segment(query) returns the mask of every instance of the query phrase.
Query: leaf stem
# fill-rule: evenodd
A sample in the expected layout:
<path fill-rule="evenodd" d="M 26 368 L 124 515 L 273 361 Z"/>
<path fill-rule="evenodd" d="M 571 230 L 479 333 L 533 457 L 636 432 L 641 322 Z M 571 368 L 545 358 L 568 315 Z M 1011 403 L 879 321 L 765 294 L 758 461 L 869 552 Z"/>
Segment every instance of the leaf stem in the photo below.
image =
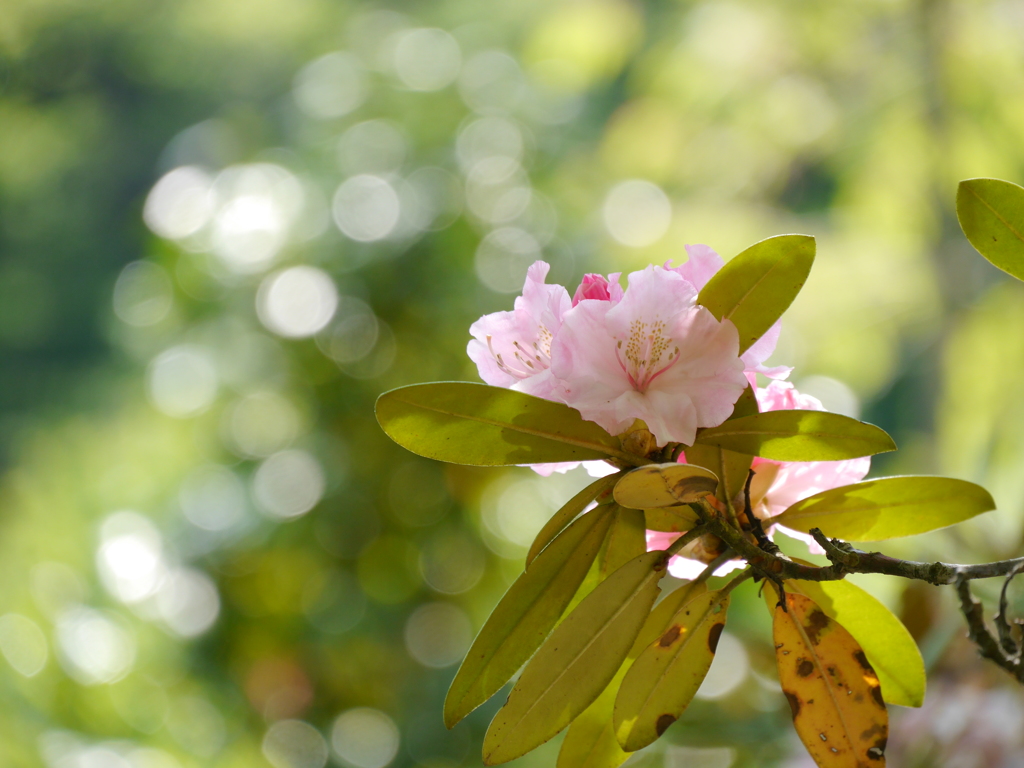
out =
<path fill-rule="evenodd" d="M 682 535 L 677 539 L 665 550 L 668 556 L 676 555 L 680 550 L 703 534 L 706 530 L 704 525 L 698 525 Z"/>

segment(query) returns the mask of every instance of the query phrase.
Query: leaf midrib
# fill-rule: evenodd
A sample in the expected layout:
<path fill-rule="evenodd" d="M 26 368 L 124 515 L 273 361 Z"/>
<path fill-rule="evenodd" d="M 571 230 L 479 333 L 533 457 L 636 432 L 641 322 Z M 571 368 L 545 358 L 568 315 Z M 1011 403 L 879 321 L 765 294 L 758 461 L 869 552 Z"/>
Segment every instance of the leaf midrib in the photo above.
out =
<path fill-rule="evenodd" d="M 660 580 L 662 573 L 652 571 L 645 576 L 629 596 L 624 600 L 616 611 L 604 621 L 598 631 L 594 632 L 588 641 L 574 657 L 534 700 L 532 705 L 527 708 L 519 719 L 506 729 L 506 738 L 515 731 L 557 684 L 580 660 L 598 640 L 609 627 L 631 604 L 636 597 L 648 584 L 651 577 Z"/>
<path fill-rule="evenodd" d="M 1019 232 L 991 205 L 973 188 L 974 187 L 969 185 L 965 188 L 981 203 L 1019 240 L 1024 244 L 1024 236 Z"/>
<path fill-rule="evenodd" d="M 823 681 L 838 715 L 843 734 L 847 740 L 851 754 L 854 750 L 854 742 L 844 711 L 840 706 L 833 687 L 819 656 L 806 633 L 801 622 L 793 618 L 792 614 L 787 614 L 787 618 L 791 621 L 799 634 L 813 661 L 817 670 Z"/>
<path fill-rule="evenodd" d="M 560 433 L 552 433 L 497 420 L 455 412 L 416 401 L 404 399 L 393 394 L 395 400 L 404 404 L 453 418 L 466 420 L 515 431 L 525 434 L 588 449 L 595 450 L 637 465 L 653 463 L 652 461 L 611 447 L 603 443 L 597 443 L 569 437 Z"/>
<path fill-rule="evenodd" d="M 703 626 L 711 612 L 714 605 L 719 604 L 720 600 L 711 600 L 700 618 L 693 626 L 661 672 L 650 687 L 649 692 L 643 703 L 637 710 L 637 721 L 644 712 L 657 690 L 669 675 L 683 650 L 688 647 L 696 635 L 699 628 Z M 670 621 L 670 628 L 674 622 Z M 712 662 L 715 657 L 712 653 Z"/>
<path fill-rule="evenodd" d="M 479 681 L 488 667 L 498 654 L 508 646 L 512 638 L 512 634 L 521 627 L 525 618 L 550 592 L 552 587 L 559 583 L 560 578 L 576 554 L 581 550 L 604 520 L 597 520 L 581 538 L 578 544 L 570 551 L 546 586 L 537 593 L 520 614 L 519 618 L 505 635 L 504 639 L 499 642 L 478 672 L 466 686 L 466 692 L 459 698 L 459 705 L 463 704 Z M 594 558 L 590 558 L 592 563 L 598 552 L 595 547 Z M 599 538 L 603 540 L 604 534 Z"/>

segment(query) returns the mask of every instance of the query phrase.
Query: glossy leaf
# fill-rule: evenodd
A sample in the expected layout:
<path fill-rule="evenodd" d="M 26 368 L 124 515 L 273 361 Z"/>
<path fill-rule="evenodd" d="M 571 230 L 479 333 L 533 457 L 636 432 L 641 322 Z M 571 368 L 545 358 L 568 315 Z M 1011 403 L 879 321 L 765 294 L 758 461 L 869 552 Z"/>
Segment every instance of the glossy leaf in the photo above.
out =
<path fill-rule="evenodd" d="M 547 546 L 554 537 L 570 523 L 593 501 L 602 502 L 611 495 L 611 490 L 623 473 L 619 472 L 599 479 L 589 485 L 578 493 L 553 515 L 538 533 L 526 557 L 526 564 L 528 568 L 538 554 Z"/>
<path fill-rule="evenodd" d="M 620 747 L 614 733 L 612 721 L 612 714 L 617 691 L 628 665 L 624 663 L 604 691 L 577 717 L 572 721 L 560 748 L 556 768 L 616 768 L 632 755 Z"/>
<path fill-rule="evenodd" d="M 624 475 L 615 486 L 613 496 L 619 505 L 634 509 L 643 509 L 676 506 L 697 501 L 703 497 L 714 493 L 719 480 L 710 470 L 693 465 L 670 462 L 645 466 L 631 471 Z"/>
<path fill-rule="evenodd" d="M 461 464 L 488 466 L 592 460 L 614 457 L 636 464 L 647 462 L 620 450 L 619 441 L 593 422 L 585 421 L 577 411 L 565 405 L 507 389 L 466 382 L 438 382 L 403 387 L 381 394 L 376 403 L 376 417 L 387 435 L 409 451 L 432 459 Z"/>
<path fill-rule="evenodd" d="M 845 486 L 815 494 L 792 505 L 777 517 L 776 521 L 784 526 L 805 532 L 818 526 L 826 535 L 850 541 L 873 541 L 918 534 L 955 524 L 995 508 L 995 503 L 988 491 L 973 483 L 952 478 L 921 476 L 907 476 L 875 479 Z"/>
<path fill-rule="evenodd" d="M 737 452 L 779 461 L 825 461 L 855 458 L 891 451 L 897 449 L 891 437 L 878 427 L 838 414 L 821 411 L 799 410 L 780 410 L 756 414 L 728 421 L 719 426 L 703 430 L 697 435 L 696 443 L 703 445 L 713 445 Z"/>
<path fill-rule="evenodd" d="M 523 671 L 504 706 L 495 716 L 484 738 L 483 756 L 486 766 L 506 762 L 522 755 L 553 737 L 591 704 L 611 681 L 634 642 L 659 592 L 658 582 L 665 572 L 667 561 L 663 552 L 649 552 L 629 562 L 601 583 L 556 629 Z"/>
<path fill-rule="evenodd" d="M 736 452 L 712 445 L 697 444 L 686 449 L 686 458 L 692 465 L 705 467 L 721 479 L 715 493 L 720 502 L 735 500 L 742 491 L 753 459 L 751 455 Z"/>
<path fill-rule="evenodd" d="M 699 293 L 698 302 L 712 312 L 718 320 L 729 319 L 735 324 L 739 333 L 741 354 L 763 335 L 781 316 L 799 292 L 808 277 L 815 255 L 815 240 L 811 236 L 794 234 L 771 237 L 754 244 L 730 260 L 709 281 Z"/>
<path fill-rule="evenodd" d="M 643 510 L 623 508 L 619 506 L 615 513 L 615 518 L 607 534 L 604 546 L 599 556 L 599 567 L 602 580 L 631 560 L 647 551 L 645 518 Z"/>
<path fill-rule="evenodd" d="M 863 651 L 848 631 L 804 595 L 789 593 L 786 597 L 786 610 L 780 605 L 774 609 L 773 635 L 780 683 L 790 705 L 796 731 L 816 763 L 823 768 L 862 768 L 885 765 L 884 751 L 888 732 L 888 716 L 878 679 Z"/>
<path fill-rule="evenodd" d="M 686 505 L 644 510 L 645 516 L 645 524 L 647 529 L 668 532 L 685 532 L 691 530 L 699 521 L 698 516 L 690 506 Z"/>
<path fill-rule="evenodd" d="M 879 679 L 884 699 L 887 703 L 919 708 L 923 702 L 926 685 L 926 674 L 923 659 L 915 641 L 901 621 L 883 604 L 864 590 L 846 580 L 819 582 L 787 580 L 786 590 L 809 598 L 850 633 L 862 648 Z M 770 612 L 774 612 L 778 599 L 777 593 L 770 585 L 765 587 L 764 594 Z"/>
<path fill-rule="evenodd" d="M 444 722 L 450 728 L 502 687 L 543 642 L 572 599 L 595 559 L 614 517 L 614 505 L 602 505 L 582 516 L 552 541 L 537 558 L 530 569 L 523 573 L 509 589 L 495 608 L 471 646 L 450 687 L 444 704 Z"/>
<path fill-rule="evenodd" d="M 744 487 L 753 456 L 724 449 L 717 446 L 697 444 L 686 448 L 685 459 L 687 463 L 707 468 L 715 474 L 720 480 L 716 493 L 718 500 L 725 504 L 737 499 Z M 748 386 L 737 402 L 729 421 L 758 413 L 758 407 L 755 394 L 752 387 Z"/>
<path fill-rule="evenodd" d="M 655 741 L 686 709 L 709 670 L 725 621 L 729 598 L 718 591 L 703 594 L 688 602 L 675 613 L 668 628 L 643 651 L 630 668 L 621 685 L 614 707 L 614 727 L 619 744 L 627 751 L 636 751 Z"/>
<path fill-rule="evenodd" d="M 573 721 L 562 743 L 556 768 L 616 768 L 632 755 L 622 749 L 615 736 L 613 722 L 614 702 L 622 680 L 636 657 L 665 631 L 672 617 L 683 603 L 707 591 L 705 583 L 695 584 L 685 584 L 668 595 L 651 611 L 627 656 L 613 679 L 597 699 Z"/>
<path fill-rule="evenodd" d="M 959 222 L 970 243 L 993 265 L 1020 280 L 1024 280 L 1024 188 L 1010 182 L 991 178 L 977 178 L 961 181 L 958 188 L 956 205 Z"/>

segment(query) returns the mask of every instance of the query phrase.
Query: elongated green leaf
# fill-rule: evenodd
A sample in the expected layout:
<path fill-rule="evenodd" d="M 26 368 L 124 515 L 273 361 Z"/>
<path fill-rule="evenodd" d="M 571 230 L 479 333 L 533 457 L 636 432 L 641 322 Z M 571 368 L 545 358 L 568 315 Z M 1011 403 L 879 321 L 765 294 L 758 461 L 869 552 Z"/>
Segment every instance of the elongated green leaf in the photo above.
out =
<path fill-rule="evenodd" d="M 699 520 L 698 516 L 690 506 L 686 505 L 667 507 L 644 510 L 646 529 L 668 532 L 685 532 L 691 530 Z"/>
<path fill-rule="evenodd" d="M 425 457 L 452 463 L 488 466 L 592 460 L 615 457 L 637 465 L 649 462 L 621 451 L 619 441 L 593 422 L 585 421 L 577 411 L 565 405 L 507 389 L 466 382 L 438 382 L 403 387 L 381 394 L 376 403 L 377 419 L 388 436 L 406 449 Z"/>
<path fill-rule="evenodd" d="M 553 737 L 595 700 L 613 678 L 634 642 L 659 592 L 658 582 L 665 572 L 667 560 L 663 552 L 649 552 L 629 562 L 600 584 L 556 629 L 523 671 L 504 706 L 495 716 L 484 738 L 483 755 L 485 766 L 503 763 L 520 756 Z"/>
<path fill-rule="evenodd" d="M 695 441 L 702 445 L 713 445 L 737 452 L 780 461 L 816 461 L 839 460 L 873 455 L 897 449 L 890 436 L 878 427 L 838 414 L 821 411 L 799 410 L 780 410 L 761 413 L 725 422 L 720 426 L 702 430 Z"/>
<path fill-rule="evenodd" d="M 750 455 L 736 452 L 712 445 L 698 444 L 686 448 L 686 459 L 691 465 L 704 467 L 719 477 L 720 481 L 716 489 L 716 496 L 722 503 L 735 500 L 742 491 L 753 459 Z"/>
<path fill-rule="evenodd" d="M 859 587 L 845 580 L 822 582 L 787 580 L 785 590 L 809 597 L 825 614 L 839 623 L 851 634 L 864 651 L 881 684 L 883 697 L 887 703 L 919 708 L 923 702 L 926 685 L 925 666 L 918 647 L 907 629 L 897 617 L 877 599 Z M 770 584 L 763 589 L 769 611 L 773 613 L 778 601 L 778 594 Z"/>
<path fill-rule="evenodd" d="M 605 544 L 599 556 L 600 572 L 603 580 L 631 560 L 647 551 L 645 519 L 643 510 L 619 507 L 615 514 L 615 519 L 606 537 Z"/>
<path fill-rule="evenodd" d="M 621 506 L 637 509 L 668 507 L 697 501 L 704 496 L 714 493 L 719 479 L 710 471 L 704 468 L 681 463 L 663 463 L 650 465 L 633 470 L 624 475 L 615 486 L 613 496 Z"/>
<path fill-rule="evenodd" d="M 710 668 L 725 621 L 729 596 L 717 591 L 703 594 L 688 602 L 676 612 L 668 629 L 642 652 L 630 668 L 622 683 L 615 703 L 614 726 L 618 742 L 627 751 L 635 751 L 655 741 L 686 709 Z"/>
<path fill-rule="evenodd" d="M 570 523 L 593 501 L 603 502 L 607 497 L 611 495 L 611 491 L 617 481 L 625 472 L 621 472 L 598 479 L 589 485 L 577 494 L 552 516 L 537 535 L 526 557 L 526 564 L 528 568 L 538 554 L 546 547 L 554 537 Z"/>
<path fill-rule="evenodd" d="M 620 747 L 614 733 L 612 719 L 614 704 L 619 685 L 628 668 L 628 663 L 623 663 L 613 679 L 596 700 L 589 705 L 571 724 L 562 743 L 555 768 L 616 768 L 632 755 Z"/>
<path fill-rule="evenodd" d="M 1010 182 L 991 178 L 977 178 L 961 181 L 958 188 L 956 204 L 959 222 L 970 243 L 989 261 L 995 266 L 1020 280 L 1024 280 L 1024 188 Z"/>
<path fill-rule="evenodd" d="M 793 234 L 771 237 L 754 244 L 729 261 L 700 291 L 698 303 L 709 309 L 719 320 L 730 319 L 739 331 L 741 354 L 761 337 L 781 316 L 799 292 L 807 278 L 815 257 L 815 241 L 813 237 Z"/>
<path fill-rule="evenodd" d="M 627 656 L 613 679 L 597 699 L 573 721 L 563 741 L 556 768 L 616 768 L 632 755 L 622 749 L 615 736 L 613 724 L 614 702 L 622 680 L 636 657 L 662 634 L 681 605 L 706 591 L 705 583 L 683 585 L 668 595 L 651 611 Z"/>
<path fill-rule="evenodd" d="M 724 449 L 717 446 L 697 444 L 686 448 L 685 461 L 690 464 L 705 467 L 714 473 L 719 479 L 719 484 L 716 490 L 716 496 L 721 503 L 734 502 L 743 490 L 749 470 L 752 464 L 753 456 Z M 728 421 L 759 413 L 755 393 L 749 385 L 735 405 L 734 410 Z"/>
<path fill-rule="evenodd" d="M 792 505 L 775 519 L 780 524 L 804 532 L 816 527 L 829 536 L 851 541 L 874 541 L 918 534 L 954 524 L 995 508 L 995 503 L 988 491 L 978 485 L 958 479 L 926 476 L 908 476 L 875 479 L 845 486 L 815 494 Z"/>
<path fill-rule="evenodd" d="M 552 541 L 536 559 L 531 568 L 519 577 L 502 598 L 474 641 L 450 687 L 444 705 L 444 723 L 450 728 L 501 688 L 543 642 L 572 599 L 597 555 L 614 517 L 614 506 L 602 505 L 582 516 Z"/>

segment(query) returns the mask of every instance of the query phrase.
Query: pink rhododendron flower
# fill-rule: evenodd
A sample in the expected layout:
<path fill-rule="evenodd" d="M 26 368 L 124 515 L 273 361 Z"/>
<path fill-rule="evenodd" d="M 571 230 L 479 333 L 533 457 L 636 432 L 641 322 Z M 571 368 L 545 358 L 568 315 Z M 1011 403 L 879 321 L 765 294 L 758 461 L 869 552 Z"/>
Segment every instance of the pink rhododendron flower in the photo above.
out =
<path fill-rule="evenodd" d="M 551 347 L 551 371 L 557 380 L 554 395 L 615 435 L 622 432 L 641 418 L 661 445 L 672 440 L 692 444 L 697 428 L 718 425 L 727 418 L 746 384 L 743 364 L 738 355 L 738 333 L 730 321 L 719 322 L 708 310 L 694 304 L 697 291 L 689 281 L 671 270 L 653 266 L 629 276 L 628 287 L 620 301 L 583 300 L 565 314 Z"/>
<path fill-rule="evenodd" d="M 750 485 L 751 507 L 758 519 L 766 520 L 779 514 L 796 502 L 821 492 L 861 481 L 870 470 L 870 456 L 839 461 L 799 462 L 781 462 L 755 457 L 751 463 L 755 474 Z M 799 393 L 792 384 L 784 381 L 772 381 L 767 388 L 756 389 L 759 411 L 786 410 L 825 410 L 821 402 L 812 396 Z M 687 557 L 677 556 L 670 561 L 669 572 L 679 578 L 692 578 L 703 570 L 704 564 Z M 667 548 L 680 534 L 649 531 L 647 532 L 648 550 Z M 818 544 L 807 534 L 779 526 L 775 526 L 792 538 L 804 541 L 813 554 L 824 554 Z M 734 505 L 741 510 L 744 500 L 740 498 L 734 500 Z M 679 460 L 685 462 L 685 454 Z"/>
<path fill-rule="evenodd" d="M 751 485 L 751 502 L 755 515 L 762 519 L 773 517 L 798 501 L 823 491 L 858 482 L 864 478 L 870 469 L 870 456 L 840 461 L 802 462 L 779 462 L 755 457 L 752 466 L 755 472 Z M 812 396 L 799 393 L 792 384 L 782 381 L 772 381 L 767 388 L 757 390 L 756 394 L 760 411 L 800 409 L 805 410 L 825 410 L 821 402 Z M 802 539 L 817 548 L 813 540 L 806 534 L 784 529 L 788 535 Z"/>
<path fill-rule="evenodd" d="M 571 308 L 571 299 L 563 286 L 545 284 L 545 279 L 550 268 L 546 262 L 537 261 L 528 270 L 522 296 L 518 297 L 511 312 L 498 312 L 483 316 L 470 327 L 470 333 L 475 338 L 468 343 L 467 354 L 477 365 L 481 377 L 487 384 L 514 389 L 550 399 L 552 382 L 549 372 L 552 340 L 560 328 L 563 315 Z"/>

